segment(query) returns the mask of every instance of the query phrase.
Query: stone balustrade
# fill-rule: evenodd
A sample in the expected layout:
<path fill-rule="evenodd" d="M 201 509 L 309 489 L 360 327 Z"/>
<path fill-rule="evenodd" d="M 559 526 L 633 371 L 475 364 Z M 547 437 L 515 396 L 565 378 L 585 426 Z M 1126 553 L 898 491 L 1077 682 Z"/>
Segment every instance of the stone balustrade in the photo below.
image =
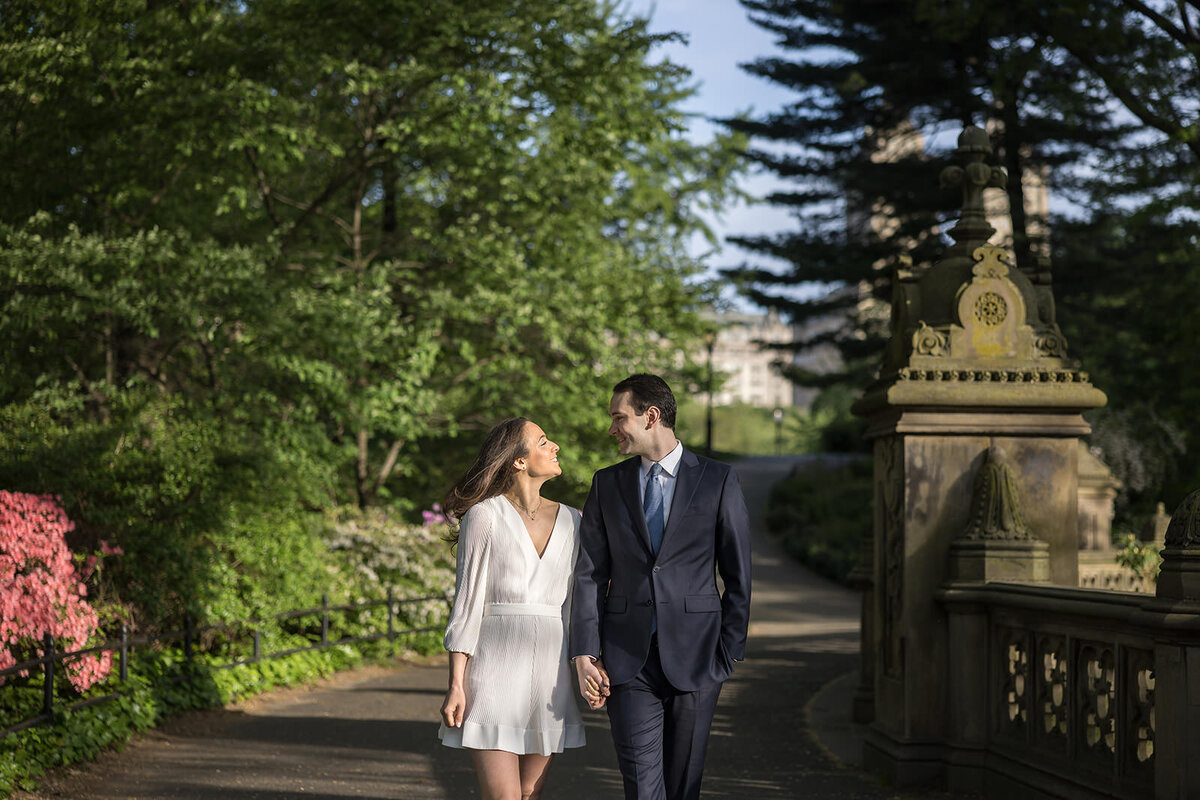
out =
<path fill-rule="evenodd" d="M 1200 647 L 1200 614 L 1183 614 L 1144 595 L 1030 584 L 996 583 L 948 584 L 936 596 L 948 613 L 951 631 L 982 648 L 982 654 L 952 660 L 949 674 L 952 716 L 945 755 L 946 781 L 951 790 L 979 791 L 989 797 L 1106 797 L 1136 799 L 1155 797 L 1156 741 L 1156 643 L 1171 641 L 1175 646 Z M 1167 757 L 1178 758 L 1176 746 Z"/>

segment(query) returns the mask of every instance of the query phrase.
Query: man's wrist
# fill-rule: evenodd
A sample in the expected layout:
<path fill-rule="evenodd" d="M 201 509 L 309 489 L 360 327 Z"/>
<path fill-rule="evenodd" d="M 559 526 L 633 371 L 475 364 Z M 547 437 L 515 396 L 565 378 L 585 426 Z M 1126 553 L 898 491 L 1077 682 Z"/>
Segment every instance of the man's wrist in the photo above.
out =
<path fill-rule="evenodd" d="M 596 663 L 598 661 L 598 657 L 586 654 L 581 654 L 571 658 L 572 663 L 577 663 L 579 659 L 585 658 L 589 659 L 592 663 Z"/>

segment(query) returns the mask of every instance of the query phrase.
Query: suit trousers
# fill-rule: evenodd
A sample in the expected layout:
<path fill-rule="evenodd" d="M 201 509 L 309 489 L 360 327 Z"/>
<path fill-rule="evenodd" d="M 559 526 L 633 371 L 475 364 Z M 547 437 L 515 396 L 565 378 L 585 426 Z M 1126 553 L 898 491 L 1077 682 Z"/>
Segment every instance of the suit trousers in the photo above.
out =
<path fill-rule="evenodd" d="M 656 634 L 654 635 L 645 665 L 635 678 L 626 683 L 612 687 L 607 705 L 611 729 L 623 781 L 626 800 L 698 800 L 710 728 L 722 684 L 717 683 L 692 692 L 681 692 L 672 686 L 663 673 Z"/>

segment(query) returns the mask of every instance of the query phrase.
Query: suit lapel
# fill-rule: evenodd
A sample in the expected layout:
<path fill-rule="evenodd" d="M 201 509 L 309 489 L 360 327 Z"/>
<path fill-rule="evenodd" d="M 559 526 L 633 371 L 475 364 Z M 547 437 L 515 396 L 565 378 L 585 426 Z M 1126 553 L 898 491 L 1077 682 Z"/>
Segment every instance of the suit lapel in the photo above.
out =
<path fill-rule="evenodd" d="M 680 519 L 684 516 L 691 503 L 694 494 L 699 485 L 703 468 L 696 456 L 685 448 L 680 460 L 671 506 L 670 513 L 663 537 L 663 548 L 673 532 L 677 528 Z"/>
<path fill-rule="evenodd" d="M 640 458 L 636 456 L 624 461 L 619 472 L 618 483 L 619 493 L 625 502 L 630 516 L 634 523 L 635 532 L 647 550 L 651 551 L 648 528 L 646 524 L 644 511 L 640 499 L 638 483 Z"/>

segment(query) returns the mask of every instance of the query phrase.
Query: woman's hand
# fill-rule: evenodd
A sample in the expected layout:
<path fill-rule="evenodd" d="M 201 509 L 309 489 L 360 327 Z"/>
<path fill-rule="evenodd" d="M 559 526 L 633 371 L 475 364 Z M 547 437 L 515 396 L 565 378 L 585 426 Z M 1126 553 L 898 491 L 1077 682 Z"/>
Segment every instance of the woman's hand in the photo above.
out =
<path fill-rule="evenodd" d="M 448 728 L 461 728 L 465 712 L 466 700 L 465 693 L 461 686 L 451 686 L 447 692 L 441 710 L 442 719 Z"/>

